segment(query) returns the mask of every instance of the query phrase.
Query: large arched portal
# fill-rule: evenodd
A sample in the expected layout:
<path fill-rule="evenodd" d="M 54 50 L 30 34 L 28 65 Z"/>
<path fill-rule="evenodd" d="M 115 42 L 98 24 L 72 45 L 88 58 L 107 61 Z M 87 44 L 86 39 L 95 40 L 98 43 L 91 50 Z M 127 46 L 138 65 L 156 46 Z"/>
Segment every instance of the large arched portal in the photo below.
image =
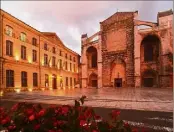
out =
<path fill-rule="evenodd" d="M 86 53 L 87 57 L 87 62 L 88 68 L 97 68 L 97 49 L 94 47 L 92 46 L 88 48 L 86 52 L 88 53 Z"/>
<path fill-rule="evenodd" d="M 142 40 L 141 45 L 141 60 L 142 62 L 146 62 L 157 61 L 160 53 L 160 42 L 159 38 L 155 35 L 148 35 Z"/>
<path fill-rule="evenodd" d="M 97 89 L 98 83 L 98 78 L 97 74 L 93 73 L 89 76 L 89 86 L 92 87 L 96 87 Z"/>
<path fill-rule="evenodd" d="M 153 70 L 148 70 L 144 71 L 144 73 L 142 75 L 142 86 L 145 87 L 154 87 L 155 86 L 156 88 L 157 84 L 157 78 L 158 80 L 157 75 L 157 73 Z"/>
<path fill-rule="evenodd" d="M 113 86 L 116 87 L 124 87 L 126 83 L 126 78 L 125 65 L 124 61 L 120 60 L 116 60 L 118 61 L 114 61 L 111 65 L 111 81 Z"/>

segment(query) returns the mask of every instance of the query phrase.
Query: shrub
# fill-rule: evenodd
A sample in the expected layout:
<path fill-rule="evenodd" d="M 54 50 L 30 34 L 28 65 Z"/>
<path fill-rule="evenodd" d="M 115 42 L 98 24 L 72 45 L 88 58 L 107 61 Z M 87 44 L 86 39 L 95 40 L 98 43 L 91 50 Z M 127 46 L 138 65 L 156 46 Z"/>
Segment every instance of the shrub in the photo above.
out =
<path fill-rule="evenodd" d="M 82 96 L 79 100 L 75 100 L 75 104 L 74 106 L 64 105 L 58 106 L 54 105 L 50 105 L 49 107 L 45 109 L 39 104 L 35 104 L 27 103 L 23 102 L 15 104 L 10 110 L 6 110 L 6 109 L 1 107 L 0 110 L 0 129 L 3 130 L 8 130 L 8 132 L 133 132 L 133 131 L 129 125 L 129 124 L 122 121 L 119 116 L 120 115 L 120 111 L 115 110 L 110 113 L 111 120 L 108 122 L 103 119 L 100 116 L 96 115 L 93 109 L 89 107 L 82 106 L 86 97 L 87 96 Z"/>

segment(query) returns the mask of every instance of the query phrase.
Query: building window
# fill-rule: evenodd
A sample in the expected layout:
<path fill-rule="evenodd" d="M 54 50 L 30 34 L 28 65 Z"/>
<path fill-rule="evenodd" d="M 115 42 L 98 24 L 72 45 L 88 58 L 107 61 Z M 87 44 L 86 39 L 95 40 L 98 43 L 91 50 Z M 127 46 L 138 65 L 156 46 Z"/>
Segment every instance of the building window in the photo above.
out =
<path fill-rule="evenodd" d="M 6 42 L 6 55 L 11 56 L 13 56 L 13 42 L 12 42 L 8 40 Z"/>
<path fill-rule="evenodd" d="M 72 60 L 71 54 L 70 56 L 70 60 Z"/>
<path fill-rule="evenodd" d="M 23 71 L 21 73 L 21 77 L 22 87 L 27 87 L 27 72 Z"/>
<path fill-rule="evenodd" d="M 49 85 L 49 78 L 48 74 L 45 74 L 45 87 L 48 87 Z"/>
<path fill-rule="evenodd" d="M 33 86 L 36 87 L 38 86 L 38 74 L 37 73 L 33 73 Z"/>
<path fill-rule="evenodd" d="M 68 86 L 68 77 L 66 77 L 66 86 Z"/>
<path fill-rule="evenodd" d="M 72 76 L 70 79 L 70 85 L 72 88 Z"/>
<path fill-rule="evenodd" d="M 62 60 L 60 58 L 60 64 L 59 62 L 60 66 L 59 64 L 61 70 L 62 68 Z"/>
<path fill-rule="evenodd" d="M 68 65 L 66 60 L 65 65 L 65 70 L 68 70 L 67 64 Z"/>
<path fill-rule="evenodd" d="M 76 68 L 74 63 L 74 72 L 76 72 Z"/>
<path fill-rule="evenodd" d="M 55 55 L 56 51 L 56 50 L 54 46 L 52 49 L 52 51 Z"/>
<path fill-rule="evenodd" d="M 66 52 L 65 57 L 67 60 L 67 54 Z"/>
<path fill-rule="evenodd" d="M 62 56 L 62 52 L 61 49 L 59 55 Z"/>
<path fill-rule="evenodd" d="M 33 62 L 36 62 L 37 60 L 37 51 L 35 50 L 32 51 L 33 57 L 32 56 Z"/>
<path fill-rule="evenodd" d="M 70 71 L 72 71 L 72 66 L 70 62 Z"/>
<path fill-rule="evenodd" d="M 21 41 L 26 42 L 26 34 L 25 33 L 21 33 L 20 38 Z"/>
<path fill-rule="evenodd" d="M 74 78 L 74 87 L 76 84 L 76 78 Z"/>
<path fill-rule="evenodd" d="M 6 70 L 6 87 L 14 87 L 14 71 L 12 70 Z"/>
<path fill-rule="evenodd" d="M 27 60 L 26 59 L 26 47 L 25 46 L 21 46 L 21 59 Z"/>
<path fill-rule="evenodd" d="M 52 66 L 55 67 L 56 63 L 55 64 L 56 57 L 53 56 L 52 59 Z"/>
<path fill-rule="evenodd" d="M 76 62 L 75 57 L 73 59 L 74 62 Z"/>
<path fill-rule="evenodd" d="M 32 38 L 32 45 L 36 46 L 37 44 L 37 39 L 36 38 Z"/>
<path fill-rule="evenodd" d="M 44 64 L 45 66 L 48 65 L 48 55 L 46 54 L 44 54 Z"/>
<path fill-rule="evenodd" d="M 9 36 L 12 36 L 13 34 L 13 28 L 7 25 L 6 24 L 6 29 L 5 33 Z"/>
<path fill-rule="evenodd" d="M 46 42 L 44 45 L 44 50 L 48 50 L 48 47 Z"/>

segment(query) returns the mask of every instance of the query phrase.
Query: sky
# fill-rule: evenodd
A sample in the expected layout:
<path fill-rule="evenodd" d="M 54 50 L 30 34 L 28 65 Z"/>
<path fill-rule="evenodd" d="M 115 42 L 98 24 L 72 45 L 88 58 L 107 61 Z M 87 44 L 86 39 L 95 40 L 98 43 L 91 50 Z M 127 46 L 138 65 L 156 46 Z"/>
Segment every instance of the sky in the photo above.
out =
<path fill-rule="evenodd" d="M 42 32 L 55 32 L 60 38 L 67 47 L 71 49 L 80 54 L 81 54 L 81 34 L 87 33 L 89 37 L 100 30 L 100 25 L 99 23 L 115 13 L 116 12 L 130 11 L 134 11 L 138 10 L 139 18 L 137 19 L 148 21 L 156 22 L 158 12 L 167 10 L 172 9 L 173 11 L 173 1 L 1 1 L 1 9 L 2 9 L 19 19 L 31 26 Z"/>

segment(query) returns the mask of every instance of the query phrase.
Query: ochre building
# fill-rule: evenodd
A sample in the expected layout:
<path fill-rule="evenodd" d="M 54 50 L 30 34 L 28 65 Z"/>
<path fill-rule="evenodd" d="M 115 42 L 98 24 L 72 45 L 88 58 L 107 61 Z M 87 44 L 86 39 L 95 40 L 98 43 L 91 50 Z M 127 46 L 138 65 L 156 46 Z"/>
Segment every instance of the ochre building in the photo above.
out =
<path fill-rule="evenodd" d="M 82 87 L 95 87 L 99 88 L 104 87 L 172 87 L 173 77 L 173 46 L 173 33 L 172 29 L 173 17 L 173 13 L 172 9 L 167 11 L 157 13 L 157 22 L 153 22 L 143 21 L 138 19 L 138 11 L 132 12 L 118 12 L 108 18 L 100 23 L 100 31 L 89 37 L 85 33 L 81 37 L 81 45 L 82 63 L 81 67 L 83 72 L 81 77 L 82 79 Z"/>
<path fill-rule="evenodd" d="M 0 39 L 1 37 L 0 44 L 0 86 L 1 90 L 13 90 L 17 91 L 26 90 L 31 91 L 35 89 L 65 89 L 69 89 L 74 88 L 75 85 L 79 83 L 79 78 L 78 69 L 79 65 L 80 57 L 77 53 L 66 47 L 61 40 L 55 33 L 49 32 L 41 32 L 37 30 L 4 11 L 0 10 L 0 20 L 1 18 L 0 27 Z"/>

